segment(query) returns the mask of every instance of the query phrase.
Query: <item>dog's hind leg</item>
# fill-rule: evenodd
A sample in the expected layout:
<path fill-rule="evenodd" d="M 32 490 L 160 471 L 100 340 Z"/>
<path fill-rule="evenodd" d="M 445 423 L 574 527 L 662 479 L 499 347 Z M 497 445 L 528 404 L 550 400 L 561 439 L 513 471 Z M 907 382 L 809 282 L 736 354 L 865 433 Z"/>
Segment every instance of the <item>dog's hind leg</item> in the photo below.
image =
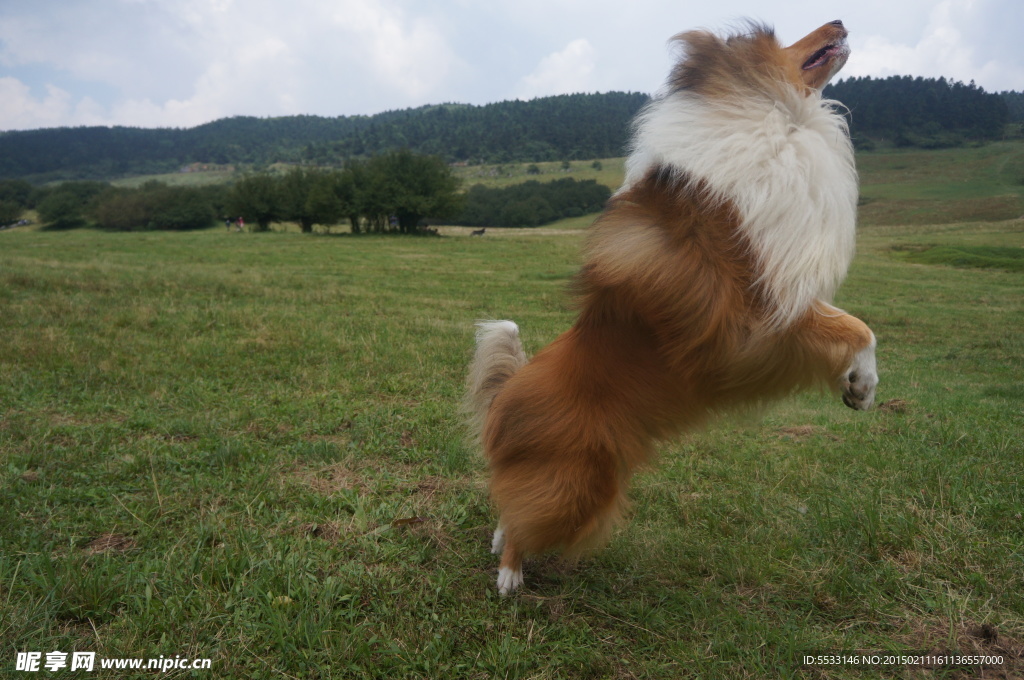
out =
<path fill-rule="evenodd" d="M 523 557 L 521 552 L 510 541 L 505 541 L 497 579 L 497 588 L 500 595 L 504 596 L 512 593 L 523 584 L 522 561 Z"/>

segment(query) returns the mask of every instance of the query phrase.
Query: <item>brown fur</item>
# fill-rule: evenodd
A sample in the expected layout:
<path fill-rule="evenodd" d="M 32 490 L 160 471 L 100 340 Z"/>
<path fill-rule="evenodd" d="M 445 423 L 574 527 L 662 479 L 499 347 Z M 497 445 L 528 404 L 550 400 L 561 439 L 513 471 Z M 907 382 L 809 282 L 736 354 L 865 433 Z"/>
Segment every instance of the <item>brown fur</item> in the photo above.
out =
<path fill-rule="evenodd" d="M 490 464 L 492 497 L 499 511 L 505 539 L 501 567 L 520 571 L 523 556 L 555 549 L 571 556 L 600 545 L 623 512 L 626 486 L 633 472 L 650 458 L 654 441 L 700 425 L 711 415 L 732 406 L 774 398 L 812 384 L 838 385 L 855 354 L 872 342 L 871 332 L 863 322 L 820 302 L 795 323 L 781 330 L 768 323 L 770 299 L 757 289 L 758 263 L 742 234 L 735 206 L 710 199 L 702 182 L 659 167 L 615 197 L 592 228 L 586 246 L 586 260 L 576 283 L 580 312 L 576 324 L 515 372 L 503 372 L 477 404 L 484 419 L 481 439 Z M 680 87 L 713 88 L 714 77 L 702 81 L 684 69 L 676 84 Z"/>
<path fill-rule="evenodd" d="M 686 57 L 673 71 L 669 80 L 670 87 L 676 90 L 691 89 L 704 96 L 733 96 L 738 93 L 762 93 L 776 91 L 798 84 L 807 89 L 819 89 L 831 74 L 828 68 L 804 70 L 803 65 L 817 50 L 845 38 L 847 32 L 840 22 L 826 24 L 794 44 L 780 50 L 774 32 L 769 27 L 753 24 L 746 34 L 724 39 L 704 31 L 690 31 L 678 35 L 674 40 L 686 47 Z"/>

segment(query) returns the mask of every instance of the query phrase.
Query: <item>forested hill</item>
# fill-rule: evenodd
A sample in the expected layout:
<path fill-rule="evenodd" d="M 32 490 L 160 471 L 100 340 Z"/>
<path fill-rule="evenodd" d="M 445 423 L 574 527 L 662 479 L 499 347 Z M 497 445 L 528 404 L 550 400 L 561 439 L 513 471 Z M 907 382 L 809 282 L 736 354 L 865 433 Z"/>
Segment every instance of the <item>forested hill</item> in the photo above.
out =
<path fill-rule="evenodd" d="M 276 162 L 311 162 L 323 165 L 337 164 L 347 157 L 371 155 L 398 148 L 440 156 L 450 162 L 489 162 L 571 160 L 622 156 L 631 119 L 649 98 L 644 93 L 615 93 L 562 95 L 525 101 L 511 101 L 481 106 L 452 104 L 436 105 L 366 116 L 339 117 L 295 116 L 274 118 L 234 117 L 187 129 L 155 129 L 87 127 L 0 133 L 0 177 L 23 177 L 37 181 L 72 178 L 106 178 L 122 175 L 166 172 L 194 162 L 221 164 L 264 164 Z"/>
<path fill-rule="evenodd" d="M 631 119 L 649 98 L 646 94 L 616 92 L 600 94 L 575 94 L 483 105 L 442 104 L 365 116 L 340 117 L 296 116 L 274 118 L 234 117 L 187 129 L 158 129 L 82 127 L 0 133 L 0 178 L 24 178 L 36 182 L 63 179 L 106 179 L 127 175 L 169 172 L 193 163 L 257 166 L 276 162 L 338 165 L 352 157 L 365 157 L 400 148 L 441 157 L 448 162 L 490 163 L 590 159 L 623 156 Z M 1004 134 L 1007 122 L 1024 118 L 1024 95 L 1012 91 L 991 95 L 972 83 L 907 77 L 851 78 L 830 85 L 823 94 L 843 102 L 851 111 L 851 133 L 859 148 L 869 148 L 878 143 L 927 147 L 956 145 L 968 140 L 997 138 Z"/>
<path fill-rule="evenodd" d="M 1019 113 L 1019 94 L 1006 92 L 999 94 L 987 93 L 973 82 L 967 84 L 957 81 L 905 76 L 893 76 L 883 79 L 865 77 L 844 79 L 825 88 L 823 95 L 841 102 L 849 110 L 851 135 L 858 146 L 869 148 L 878 140 L 885 140 L 897 146 L 915 146 L 925 148 L 956 146 L 968 140 L 991 139 L 1003 136 L 1007 122 L 1016 119 L 1010 112 Z"/>

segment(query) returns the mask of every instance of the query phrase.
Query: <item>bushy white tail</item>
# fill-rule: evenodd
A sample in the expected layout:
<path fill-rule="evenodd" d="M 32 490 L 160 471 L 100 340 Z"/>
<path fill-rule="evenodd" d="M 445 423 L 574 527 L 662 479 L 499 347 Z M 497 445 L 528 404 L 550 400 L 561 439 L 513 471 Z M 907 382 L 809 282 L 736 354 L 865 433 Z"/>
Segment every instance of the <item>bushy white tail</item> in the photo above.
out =
<path fill-rule="evenodd" d="M 518 326 L 511 320 L 477 322 L 476 349 L 469 370 L 465 408 L 472 434 L 477 438 L 481 435 L 486 416 L 491 403 L 506 381 L 528 361 L 520 342 Z"/>

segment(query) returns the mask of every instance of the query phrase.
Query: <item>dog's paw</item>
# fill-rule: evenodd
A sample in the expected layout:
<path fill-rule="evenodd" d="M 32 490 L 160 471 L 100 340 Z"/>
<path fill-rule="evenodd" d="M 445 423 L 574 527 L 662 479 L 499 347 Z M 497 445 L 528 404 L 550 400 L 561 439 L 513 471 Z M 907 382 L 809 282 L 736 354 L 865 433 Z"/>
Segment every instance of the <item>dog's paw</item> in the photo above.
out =
<path fill-rule="evenodd" d="M 871 344 L 856 355 L 850 367 L 844 372 L 840 382 L 843 402 L 849 407 L 858 410 L 867 410 L 872 406 L 878 381 L 875 353 L 876 343 L 873 336 Z"/>
<path fill-rule="evenodd" d="M 523 584 L 523 575 L 521 570 L 514 570 L 507 567 L 503 567 L 498 570 L 497 587 L 500 596 L 506 596 L 514 592 Z"/>

